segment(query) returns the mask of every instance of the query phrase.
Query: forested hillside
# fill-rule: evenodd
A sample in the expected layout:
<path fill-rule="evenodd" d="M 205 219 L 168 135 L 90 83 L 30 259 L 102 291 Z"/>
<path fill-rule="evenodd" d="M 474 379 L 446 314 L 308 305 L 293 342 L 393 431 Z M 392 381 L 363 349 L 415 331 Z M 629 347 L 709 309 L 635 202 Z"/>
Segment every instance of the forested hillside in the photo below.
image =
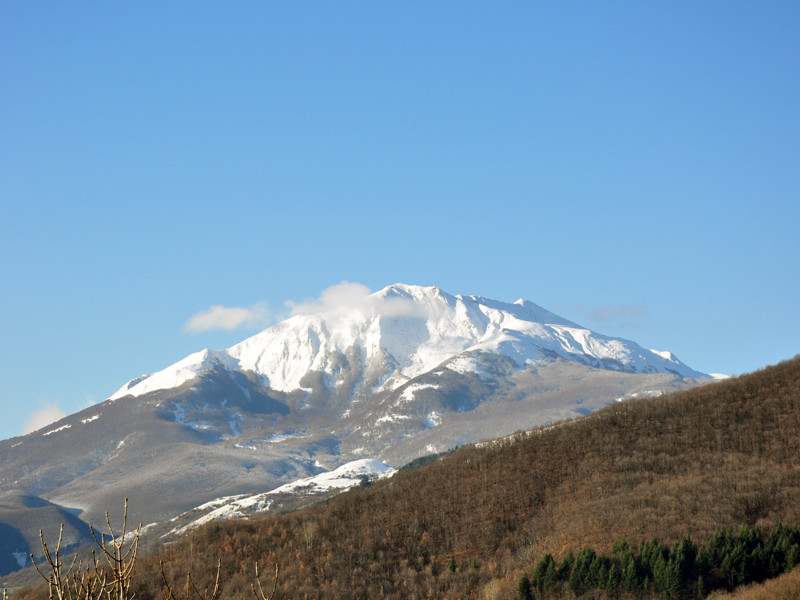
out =
<path fill-rule="evenodd" d="M 696 597 L 716 586 L 733 588 L 741 581 L 739 562 L 732 572 L 710 567 L 699 588 L 695 578 L 686 589 L 665 591 L 642 570 L 636 588 L 626 588 L 621 576 L 617 588 L 607 584 L 612 568 L 621 570 L 627 548 L 640 569 L 650 560 L 654 572 L 659 552 L 666 566 L 683 540 L 695 557 L 713 547 L 724 553 L 724 540 L 743 534 L 753 546 L 766 544 L 780 522 L 787 530 L 783 559 L 769 573 L 775 576 L 792 564 L 786 556 L 800 519 L 800 357 L 751 374 L 664 397 L 619 403 L 575 421 L 563 422 L 479 447 L 468 447 L 417 468 L 402 470 L 391 479 L 349 492 L 313 508 L 246 522 L 212 524 L 137 564 L 134 581 L 138 599 L 162 598 L 163 580 L 159 565 L 163 560 L 168 580 L 181 580 L 189 570 L 201 586 L 212 582 L 217 562 L 221 561 L 221 598 L 250 598 L 255 563 L 268 573 L 280 564 L 279 598 L 472 598 L 561 597 L 585 593 L 603 597 Z M 569 585 L 579 557 L 591 568 L 592 555 L 604 557 L 604 586 Z M 550 585 L 537 587 L 536 570 L 549 554 L 555 569 L 567 569 Z M 46 588 L 17 594 L 21 599 L 46 595 Z"/>

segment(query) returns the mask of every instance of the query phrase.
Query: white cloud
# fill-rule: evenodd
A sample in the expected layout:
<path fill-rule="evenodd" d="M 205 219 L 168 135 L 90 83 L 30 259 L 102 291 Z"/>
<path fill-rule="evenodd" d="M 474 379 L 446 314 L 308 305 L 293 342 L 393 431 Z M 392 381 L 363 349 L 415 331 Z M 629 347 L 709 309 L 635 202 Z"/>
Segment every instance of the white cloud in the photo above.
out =
<path fill-rule="evenodd" d="M 23 426 L 23 435 L 36 431 L 46 426 L 67 416 L 67 414 L 54 404 L 47 404 L 33 413 Z"/>
<path fill-rule="evenodd" d="M 291 311 L 291 315 L 328 314 L 344 310 L 363 310 L 368 306 L 367 298 L 371 292 L 369 288 L 359 283 L 343 281 L 324 290 L 319 298 L 305 301 L 298 304 L 289 301 L 285 304 Z"/>
<path fill-rule="evenodd" d="M 218 329 L 229 331 L 241 327 L 248 327 L 266 325 L 270 322 L 271 314 L 265 303 L 259 303 L 249 307 L 227 307 L 220 305 L 214 305 L 206 310 L 196 313 L 184 324 L 183 331 L 191 333 L 195 333 Z"/>
<path fill-rule="evenodd" d="M 272 314 L 264 302 L 248 307 L 227 307 L 220 305 L 215 305 L 192 316 L 183 326 L 184 332 L 195 333 L 218 329 L 229 331 L 241 327 L 268 326 L 273 319 L 279 320 L 297 315 L 323 315 L 328 316 L 341 312 L 358 312 L 388 316 L 408 315 L 421 310 L 411 299 L 399 297 L 373 297 L 368 286 L 355 282 L 343 281 L 324 290 L 318 298 L 310 299 L 297 303 L 290 301 L 284 302 L 289 314 Z"/>
<path fill-rule="evenodd" d="M 380 314 L 386 316 L 397 316 L 411 314 L 419 309 L 412 300 L 400 297 L 386 298 L 372 296 L 369 288 L 361 283 L 344 281 L 324 290 L 319 298 L 305 301 L 298 304 L 288 301 L 285 305 L 291 310 L 291 316 L 315 314 L 328 315 L 343 311 L 358 311 L 371 314 Z"/>

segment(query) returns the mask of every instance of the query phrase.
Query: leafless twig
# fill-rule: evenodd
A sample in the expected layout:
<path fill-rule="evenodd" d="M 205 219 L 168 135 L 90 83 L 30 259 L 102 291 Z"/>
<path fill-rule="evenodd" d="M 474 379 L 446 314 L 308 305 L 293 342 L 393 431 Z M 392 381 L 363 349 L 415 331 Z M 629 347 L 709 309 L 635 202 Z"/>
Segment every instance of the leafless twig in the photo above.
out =
<path fill-rule="evenodd" d="M 275 573 L 272 592 L 268 597 L 264 594 L 258 568 L 258 563 L 255 563 L 255 580 L 258 586 L 258 591 L 256 591 L 255 585 L 251 583 L 251 588 L 257 600 L 274 600 L 277 588 L 279 571 L 279 566 L 276 562 L 275 569 Z"/>
<path fill-rule="evenodd" d="M 218 600 L 220 591 L 219 586 L 221 567 L 221 559 L 218 562 L 214 587 L 209 597 L 207 588 L 201 593 L 194 583 L 191 577 L 191 573 L 187 573 L 187 577 L 184 592 L 185 600 L 189 600 L 190 596 L 190 591 L 192 591 L 198 600 Z M 168 581 L 165 571 L 163 561 L 160 562 L 162 579 L 165 585 L 163 592 L 165 600 L 177 600 L 174 594 L 173 588 Z"/>

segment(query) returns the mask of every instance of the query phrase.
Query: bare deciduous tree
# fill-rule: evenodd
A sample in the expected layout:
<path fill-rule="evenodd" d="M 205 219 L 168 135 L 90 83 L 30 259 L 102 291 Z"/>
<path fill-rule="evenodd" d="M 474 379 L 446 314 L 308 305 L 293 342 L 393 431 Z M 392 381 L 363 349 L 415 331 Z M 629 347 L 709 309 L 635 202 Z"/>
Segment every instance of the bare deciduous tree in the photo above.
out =
<path fill-rule="evenodd" d="M 54 553 L 50 549 L 40 529 L 40 537 L 45 563 L 40 567 L 31 553 L 31 559 L 38 573 L 49 584 L 49 599 L 54 600 L 129 600 L 133 597 L 130 590 L 132 572 L 136 557 L 141 530 L 141 523 L 133 533 L 127 531 L 128 502 L 126 497 L 121 535 L 117 538 L 106 511 L 106 522 L 108 529 L 108 541 L 105 533 L 98 534 L 91 525 L 90 529 L 97 548 L 92 551 L 91 560 L 84 563 L 78 560 L 78 552 L 73 556 L 68 568 L 64 569 L 65 565 L 61 557 L 61 548 L 63 540 L 63 523 L 60 529 L 59 536 Z M 126 537 L 130 540 L 126 547 Z"/>

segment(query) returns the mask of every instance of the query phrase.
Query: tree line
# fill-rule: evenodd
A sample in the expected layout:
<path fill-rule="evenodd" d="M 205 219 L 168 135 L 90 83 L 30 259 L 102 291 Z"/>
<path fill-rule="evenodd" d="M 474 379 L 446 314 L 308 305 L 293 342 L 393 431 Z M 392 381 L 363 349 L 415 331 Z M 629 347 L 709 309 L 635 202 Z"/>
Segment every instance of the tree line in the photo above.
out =
<path fill-rule="evenodd" d="M 800 529 L 777 523 L 766 536 L 755 526 L 743 525 L 737 534 L 726 528 L 717 531 L 705 545 L 699 547 L 688 535 L 669 547 L 656 539 L 641 541 L 636 549 L 623 539 L 614 544 L 611 555 L 596 552 L 592 547 L 584 547 L 575 556 L 571 550 L 559 563 L 548 553 L 537 563 L 531 577 L 525 571 L 518 583 L 518 600 L 564 596 L 567 589 L 579 597 L 591 592 L 603 592 L 609 596 L 617 596 L 624 592 L 634 595 L 659 595 L 669 600 L 704 598 L 714 590 L 730 590 L 743 585 L 762 582 L 793 570 L 800 562 Z"/>

